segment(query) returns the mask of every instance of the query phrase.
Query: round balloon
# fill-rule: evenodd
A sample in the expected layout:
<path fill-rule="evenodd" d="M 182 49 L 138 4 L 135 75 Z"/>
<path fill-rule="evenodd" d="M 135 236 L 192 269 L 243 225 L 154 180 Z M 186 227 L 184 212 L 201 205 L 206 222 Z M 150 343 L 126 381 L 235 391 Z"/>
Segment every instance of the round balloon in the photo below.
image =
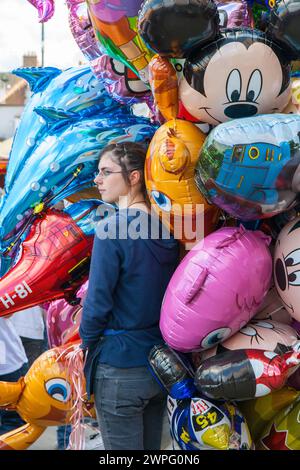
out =
<path fill-rule="evenodd" d="M 147 155 L 145 168 L 146 186 L 152 206 L 162 219 L 165 225 L 175 233 L 176 238 L 184 242 L 193 242 L 202 238 L 214 229 L 218 220 L 219 212 L 215 206 L 207 203 L 205 199 L 197 189 L 194 179 L 195 164 L 200 150 L 205 138 L 204 134 L 194 124 L 181 120 L 171 120 L 159 128 L 155 134 L 150 144 Z"/>
<path fill-rule="evenodd" d="M 261 434 L 260 438 L 257 443 L 257 450 L 300 450 L 300 428 L 299 424 L 300 404 L 300 397 L 297 397 L 297 399 L 287 407 L 279 412 L 274 418 L 272 418 Z"/>
<path fill-rule="evenodd" d="M 148 80 L 148 64 L 151 58 L 152 54 L 141 39 L 138 32 L 137 25 L 137 18 L 138 12 L 143 0 L 86 0 L 88 5 L 89 13 L 97 39 L 110 56 L 119 60 L 136 72 L 140 78 L 147 82 Z"/>
<path fill-rule="evenodd" d="M 244 418 L 237 408 L 228 403 L 220 404 L 194 395 L 192 399 L 178 400 L 168 397 L 167 408 L 171 434 L 174 449 L 179 450 L 251 450 L 253 446 L 249 430 L 246 422 Z"/>
<path fill-rule="evenodd" d="M 261 232 L 246 231 L 242 226 L 238 228 L 227 227 L 219 230 L 206 237 L 193 248 L 185 257 L 175 272 L 169 284 L 163 301 L 160 322 L 160 329 L 165 340 L 170 347 L 183 352 L 208 349 L 223 341 L 235 333 L 254 316 L 269 288 L 272 270 L 272 260 L 268 247 L 270 239 Z"/>
<path fill-rule="evenodd" d="M 252 220 L 273 216 L 294 206 L 297 201 L 297 194 L 300 188 L 300 115 L 290 115 L 276 114 L 258 116 L 251 118 L 241 119 L 219 125 L 210 133 L 201 151 L 200 157 L 196 170 L 196 183 L 203 194 L 212 202 L 233 216 L 245 220 Z"/>
<path fill-rule="evenodd" d="M 287 224 L 280 233 L 275 246 L 274 259 L 274 280 L 277 291 L 286 309 L 292 317 L 299 321 L 300 319 L 300 306 L 299 302 L 300 296 L 300 272 L 299 268 L 300 258 L 300 244 L 299 240 L 300 228 L 300 216 Z"/>
<path fill-rule="evenodd" d="M 275 391 L 268 395 L 252 400 L 239 403 L 239 407 L 246 419 L 252 436 L 255 443 L 261 436 L 264 430 L 270 421 L 283 409 L 294 402 L 298 398 L 300 398 L 300 393 L 291 388 L 285 387 L 280 390 Z"/>

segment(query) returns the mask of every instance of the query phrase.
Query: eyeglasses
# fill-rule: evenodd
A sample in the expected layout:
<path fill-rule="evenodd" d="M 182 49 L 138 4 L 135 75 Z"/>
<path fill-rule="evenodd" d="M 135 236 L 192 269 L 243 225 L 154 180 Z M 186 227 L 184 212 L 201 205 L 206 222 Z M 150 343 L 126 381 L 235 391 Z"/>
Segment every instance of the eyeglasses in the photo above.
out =
<path fill-rule="evenodd" d="M 113 171 L 106 169 L 102 170 L 99 171 L 99 172 L 95 174 L 95 177 L 99 176 L 105 178 L 112 174 L 123 173 L 122 171 Z"/>
<path fill-rule="evenodd" d="M 98 176 L 105 178 L 112 174 L 124 173 L 122 172 L 124 171 L 112 171 L 107 169 L 103 169 L 98 172 L 95 173 L 95 179 Z M 136 169 L 132 169 L 124 172 L 129 173 L 131 173 L 133 171 L 138 170 Z"/>

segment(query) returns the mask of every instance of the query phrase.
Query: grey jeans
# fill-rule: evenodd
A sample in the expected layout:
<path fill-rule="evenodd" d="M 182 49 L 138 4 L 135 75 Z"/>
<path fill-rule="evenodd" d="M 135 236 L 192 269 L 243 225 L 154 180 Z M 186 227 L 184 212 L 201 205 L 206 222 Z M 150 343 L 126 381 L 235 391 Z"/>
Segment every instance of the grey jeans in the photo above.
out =
<path fill-rule="evenodd" d="M 105 364 L 98 364 L 94 378 L 93 385 L 97 415 L 104 444 L 105 450 L 160 450 L 163 420 L 164 411 L 166 406 L 166 395 L 162 390 L 146 367 L 130 368 L 125 369 L 112 367 Z"/>

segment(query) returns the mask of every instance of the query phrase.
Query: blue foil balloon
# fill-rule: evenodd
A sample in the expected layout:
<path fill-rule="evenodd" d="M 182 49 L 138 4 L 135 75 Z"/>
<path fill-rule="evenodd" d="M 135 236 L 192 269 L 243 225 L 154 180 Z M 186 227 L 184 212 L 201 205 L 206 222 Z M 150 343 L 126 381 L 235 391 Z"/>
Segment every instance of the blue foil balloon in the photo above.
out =
<path fill-rule="evenodd" d="M 219 125 L 212 130 L 203 145 L 196 169 L 196 184 L 203 195 L 210 201 L 231 215 L 244 221 L 248 221 L 268 218 L 290 209 L 296 205 L 300 188 L 300 116 L 292 114 L 256 115 L 250 118 L 236 119 Z"/>
<path fill-rule="evenodd" d="M 58 69 L 50 67 L 44 68 L 25 68 L 14 70 L 15 74 L 27 80 L 33 93 L 23 112 L 22 117 L 14 138 L 9 160 L 5 181 L 5 194 L 9 193 L 20 170 L 35 150 L 40 147 L 50 131 L 63 126 L 69 126 L 70 122 L 98 114 L 102 115 L 117 108 L 118 104 L 109 96 L 104 87 L 94 76 L 88 65 L 70 68 L 63 72 Z M 35 112 L 43 108 L 52 109 L 52 113 Z M 6 200 L 4 196 L 2 203 Z"/>

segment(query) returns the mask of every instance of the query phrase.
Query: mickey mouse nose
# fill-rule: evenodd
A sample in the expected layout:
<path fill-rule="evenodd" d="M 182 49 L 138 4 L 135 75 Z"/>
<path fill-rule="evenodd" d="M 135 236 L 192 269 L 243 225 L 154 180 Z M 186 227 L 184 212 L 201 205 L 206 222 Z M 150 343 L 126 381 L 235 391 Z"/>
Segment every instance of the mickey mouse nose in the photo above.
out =
<path fill-rule="evenodd" d="M 232 119 L 240 118 L 245 117 L 249 117 L 255 115 L 257 112 L 257 108 L 255 105 L 243 103 L 239 103 L 241 104 L 233 104 L 225 108 L 224 113 L 226 116 Z"/>
<path fill-rule="evenodd" d="M 279 287 L 283 292 L 286 288 L 287 284 L 286 274 L 285 270 L 284 265 L 281 259 L 278 258 L 276 261 L 275 266 L 275 276 Z"/>

